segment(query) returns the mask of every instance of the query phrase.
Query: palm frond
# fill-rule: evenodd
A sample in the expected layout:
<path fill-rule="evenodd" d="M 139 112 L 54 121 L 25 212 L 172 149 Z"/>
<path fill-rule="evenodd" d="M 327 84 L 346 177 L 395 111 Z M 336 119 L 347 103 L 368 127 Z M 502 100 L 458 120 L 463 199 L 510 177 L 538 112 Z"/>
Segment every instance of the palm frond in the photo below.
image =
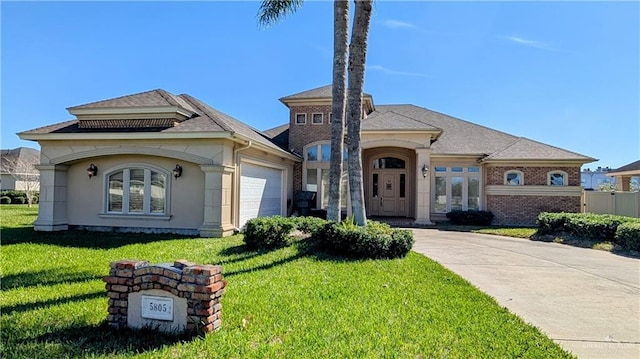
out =
<path fill-rule="evenodd" d="M 259 9 L 258 16 L 258 24 L 264 27 L 267 27 L 275 23 L 283 18 L 287 15 L 294 13 L 302 6 L 304 0 L 263 0 Z"/>

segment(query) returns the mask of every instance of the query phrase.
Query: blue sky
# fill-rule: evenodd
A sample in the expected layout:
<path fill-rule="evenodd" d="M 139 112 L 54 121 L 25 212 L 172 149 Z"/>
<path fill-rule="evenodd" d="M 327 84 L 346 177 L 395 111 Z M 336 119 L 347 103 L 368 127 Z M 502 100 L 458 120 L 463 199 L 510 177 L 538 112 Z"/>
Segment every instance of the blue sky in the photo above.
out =
<path fill-rule="evenodd" d="M 515 135 L 525 137 L 601 159 L 586 167 L 603 166 L 618 167 L 640 159 L 640 5 L 636 2 L 418 2 L 375 1 L 364 87 L 377 104 L 411 103 Z M 256 18 L 259 2 L 1 2 L 1 148 L 37 147 L 37 143 L 20 140 L 14 133 L 74 118 L 65 108 L 108 98 L 160 88 L 176 94 L 189 93 L 220 110 L 263 131 L 288 121 L 287 109 L 277 98 L 331 83 L 332 58 L 332 4 L 328 2 L 309 2 L 296 14 L 267 29 L 258 28 Z"/>

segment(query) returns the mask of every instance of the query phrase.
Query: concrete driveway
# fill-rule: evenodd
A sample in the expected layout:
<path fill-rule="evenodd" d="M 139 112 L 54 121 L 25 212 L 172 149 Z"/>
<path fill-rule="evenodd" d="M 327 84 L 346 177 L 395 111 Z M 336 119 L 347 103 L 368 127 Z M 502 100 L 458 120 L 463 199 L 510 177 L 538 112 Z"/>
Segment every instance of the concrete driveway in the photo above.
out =
<path fill-rule="evenodd" d="M 457 232 L 440 231 L 435 229 L 414 229 L 416 243 L 412 249 L 436 261 L 461 276 L 527 322 L 539 328 L 564 348 L 580 358 L 640 358 L 640 260 L 616 255 L 606 252 L 552 243 L 547 243 L 497 236 Z"/>

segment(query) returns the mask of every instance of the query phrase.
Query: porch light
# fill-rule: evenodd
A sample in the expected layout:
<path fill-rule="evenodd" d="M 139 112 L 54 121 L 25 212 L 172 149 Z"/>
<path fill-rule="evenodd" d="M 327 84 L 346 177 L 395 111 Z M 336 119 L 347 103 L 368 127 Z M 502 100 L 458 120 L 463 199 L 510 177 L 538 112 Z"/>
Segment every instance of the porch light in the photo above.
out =
<path fill-rule="evenodd" d="M 98 171 L 97 165 L 91 164 L 90 165 L 87 169 L 87 174 L 90 180 L 93 176 L 96 176 Z"/>
<path fill-rule="evenodd" d="M 173 170 L 173 174 L 175 179 L 182 176 L 182 171 L 183 171 L 182 167 L 178 164 L 176 164 L 175 168 Z"/>
<path fill-rule="evenodd" d="M 423 176 L 423 178 L 427 178 L 426 177 L 428 173 L 428 169 L 429 170 L 426 164 L 424 164 L 421 170 L 421 172 Z"/>

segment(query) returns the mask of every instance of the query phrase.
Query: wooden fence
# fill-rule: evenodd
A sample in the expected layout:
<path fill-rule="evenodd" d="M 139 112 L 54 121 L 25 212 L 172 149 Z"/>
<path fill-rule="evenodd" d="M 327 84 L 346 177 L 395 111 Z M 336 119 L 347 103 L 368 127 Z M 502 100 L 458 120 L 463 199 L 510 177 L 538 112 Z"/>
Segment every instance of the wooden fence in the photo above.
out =
<path fill-rule="evenodd" d="M 640 192 L 615 192 L 593 191 L 583 191 L 582 199 L 583 207 L 583 212 L 587 213 L 606 214 L 611 214 L 640 218 Z"/>

